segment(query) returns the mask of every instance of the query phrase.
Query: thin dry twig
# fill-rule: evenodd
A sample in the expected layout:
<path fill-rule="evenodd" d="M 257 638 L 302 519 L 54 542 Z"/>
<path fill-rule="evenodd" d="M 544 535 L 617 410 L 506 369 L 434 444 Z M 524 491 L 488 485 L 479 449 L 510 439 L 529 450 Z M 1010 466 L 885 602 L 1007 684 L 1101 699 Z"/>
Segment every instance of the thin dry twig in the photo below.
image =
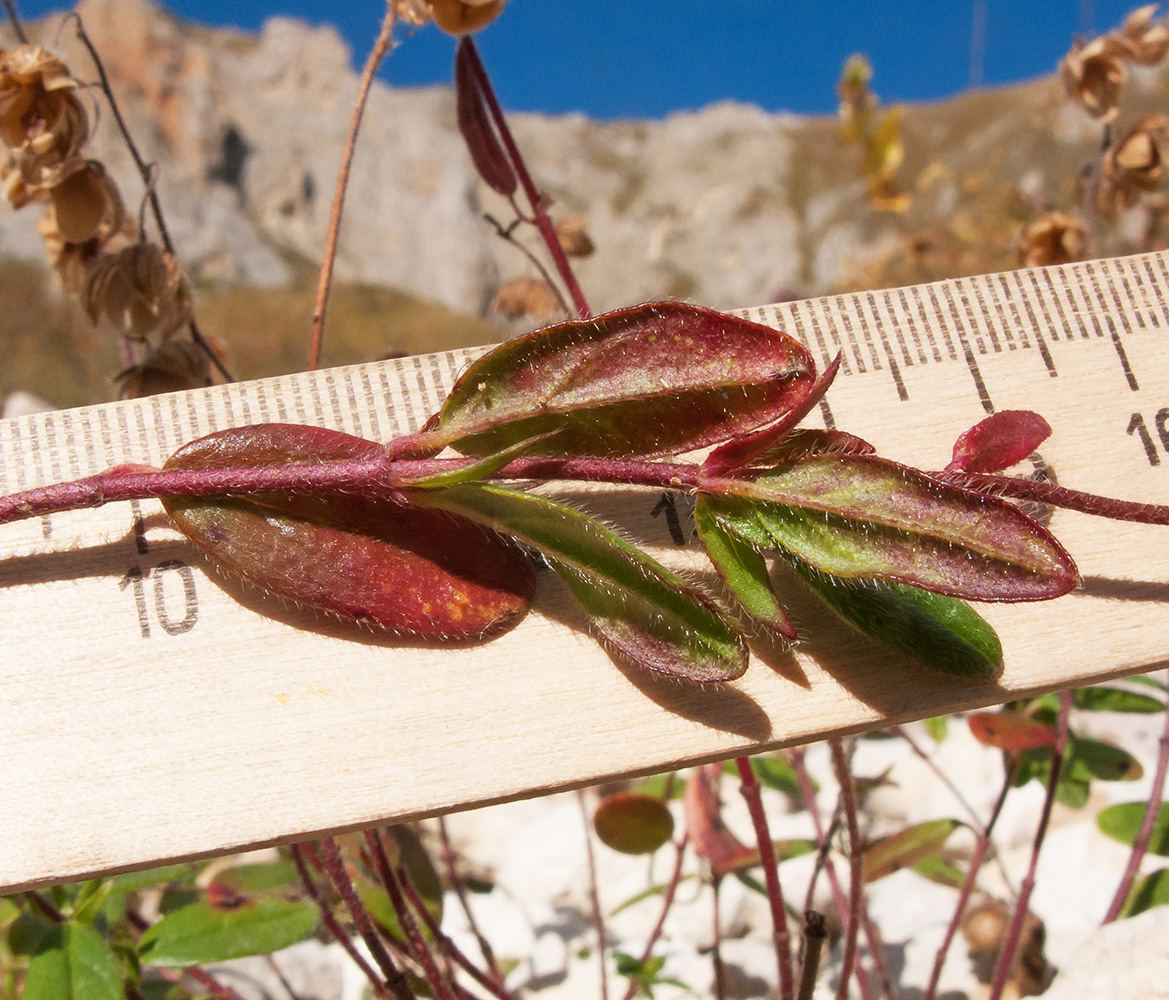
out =
<path fill-rule="evenodd" d="M 100 87 L 107 99 L 123 141 L 132 158 L 142 181 L 162 245 L 168 254 L 176 258 L 175 249 L 165 222 L 154 179 L 154 168 L 144 160 L 132 136 L 113 91 L 103 62 L 85 29 L 81 17 L 73 11 L 66 17 L 73 20 L 76 26 L 77 36 L 89 54 L 98 75 Z M 231 375 L 210 345 L 203 336 L 193 315 L 188 321 L 188 328 L 192 339 L 204 353 L 223 378 L 229 382 L 234 381 Z"/>
<path fill-rule="evenodd" d="M 480 928 L 470 905 L 465 883 L 458 869 L 457 858 L 452 845 L 444 816 L 437 819 L 443 862 L 445 866 L 448 881 L 455 892 L 468 923 L 468 927 L 475 938 L 491 976 L 501 989 L 504 984 L 504 977 L 492 947 Z"/>
<path fill-rule="evenodd" d="M 308 370 L 315 370 L 319 367 L 329 295 L 331 288 L 343 211 L 357 140 L 367 100 L 379 66 L 391 47 L 393 30 L 396 22 L 396 6 L 389 4 L 378 36 L 364 66 L 343 150 L 338 174 L 313 313 L 308 364 Z"/>
<path fill-rule="evenodd" d="M 823 946 L 827 937 L 824 916 L 817 911 L 809 909 L 805 912 L 803 930 L 804 956 L 797 996 L 797 1000 L 812 1000 L 815 988 Z"/>
<path fill-rule="evenodd" d="M 3 0 L 3 5 L 18 41 L 21 45 L 27 45 L 29 40 L 13 0 Z"/>
<path fill-rule="evenodd" d="M 852 977 L 856 956 L 858 935 L 861 924 L 862 892 L 862 844 L 860 839 L 856 797 L 848 760 L 841 740 L 836 739 L 829 741 L 836 778 L 840 787 L 849 839 L 850 882 L 848 920 L 841 966 L 840 979 L 837 991 L 837 1000 L 846 1000 L 849 981 Z"/>

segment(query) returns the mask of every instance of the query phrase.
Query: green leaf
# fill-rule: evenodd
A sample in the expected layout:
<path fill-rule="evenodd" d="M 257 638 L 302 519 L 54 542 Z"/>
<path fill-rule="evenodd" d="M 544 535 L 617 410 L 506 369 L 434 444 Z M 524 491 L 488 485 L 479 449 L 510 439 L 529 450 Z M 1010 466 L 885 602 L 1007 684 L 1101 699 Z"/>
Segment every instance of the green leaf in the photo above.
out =
<path fill-rule="evenodd" d="M 437 925 L 441 923 L 443 911 L 443 892 L 440 878 L 428 853 L 415 833 L 405 824 L 386 827 L 384 841 L 390 866 L 403 868 L 427 910 Z M 359 874 L 356 880 L 357 889 L 360 897 L 375 919 L 392 936 L 399 940 L 405 941 L 405 934 L 391 899 L 381 883 Z M 424 923 L 419 922 L 420 933 L 428 940 L 432 937 Z"/>
<path fill-rule="evenodd" d="M 1068 778 L 1087 782 L 1094 779 L 1109 781 L 1137 781 L 1143 774 L 1143 767 L 1132 755 L 1120 748 L 1102 741 L 1069 735 L 1064 768 Z"/>
<path fill-rule="evenodd" d="M 408 478 L 401 481 L 403 486 L 415 488 L 438 489 L 487 478 L 507 465 L 516 458 L 535 447 L 539 443 L 555 436 L 559 432 L 553 431 L 520 441 L 495 453 L 474 461 L 470 461 L 458 468 L 415 478 Z"/>
<path fill-rule="evenodd" d="M 1147 804 L 1142 802 L 1133 802 L 1115 805 L 1101 811 L 1097 818 L 1098 828 L 1106 835 L 1120 842 L 1131 846 L 1135 841 L 1145 814 Z M 1149 853 L 1161 856 L 1169 856 L 1169 803 L 1162 803 L 1158 810 L 1148 848 Z"/>
<path fill-rule="evenodd" d="M 1055 798 L 1062 804 L 1074 809 L 1081 809 L 1086 805 L 1090 795 L 1090 781 L 1070 776 L 1061 775 L 1060 780 L 1056 787 Z"/>
<path fill-rule="evenodd" d="M 300 883 L 298 871 L 294 862 L 290 859 L 282 858 L 276 862 L 238 865 L 221 871 L 215 879 L 216 883 L 244 894 L 267 892 L 288 887 L 299 887 Z"/>
<path fill-rule="evenodd" d="M 866 845 L 862 854 L 863 878 L 866 883 L 875 881 L 903 868 L 913 867 L 925 859 L 936 854 L 956 828 L 962 825 L 960 821 L 953 819 L 943 819 L 916 824 Z"/>
<path fill-rule="evenodd" d="M 1131 917 L 1158 906 L 1169 905 L 1169 869 L 1159 869 L 1140 879 L 1134 884 L 1133 889 L 1121 912 L 1121 917 Z"/>
<path fill-rule="evenodd" d="M 167 499 L 162 502 L 177 527 L 222 570 L 298 604 L 387 630 L 445 639 L 475 639 L 510 628 L 526 613 L 534 593 L 536 575 L 529 559 L 506 540 L 452 515 L 347 490 L 324 493 L 273 493 L 257 495 Z M 375 459 L 385 453 L 381 445 L 322 428 L 270 424 L 230 429 L 189 443 L 168 460 L 165 469 L 244 468 Z"/>
<path fill-rule="evenodd" d="M 45 948 L 44 942 L 59 929 L 60 925 L 44 916 L 40 911 L 29 906 L 21 910 L 15 920 L 6 929 L 6 940 L 8 948 L 15 955 L 32 955 Z"/>
<path fill-rule="evenodd" d="M 638 793 L 665 800 L 674 800 L 682 797 L 685 785 L 685 779 L 679 772 L 673 771 L 649 776 L 639 781 L 632 790 Z"/>
<path fill-rule="evenodd" d="M 424 502 L 455 511 L 540 551 L 566 583 L 592 619 L 594 627 L 606 644 L 639 666 L 665 674 L 699 682 L 727 681 L 741 676 L 747 665 L 746 643 L 709 597 L 592 518 L 547 498 L 497 486 L 465 485 L 427 495 Z"/>
<path fill-rule="evenodd" d="M 719 494 L 707 496 L 711 513 L 728 529 L 759 548 L 779 549 L 832 576 L 878 578 L 914 585 L 949 596 L 996 601 L 1040 600 L 1058 596 L 1075 587 L 1078 578 L 1074 563 L 1052 535 L 1016 507 L 1004 501 L 962 490 L 890 461 L 867 455 L 816 455 L 760 473 L 753 478 L 716 480 L 711 486 Z"/>
<path fill-rule="evenodd" d="M 880 643 L 934 669 L 961 676 L 994 677 L 1002 668 L 1002 646 L 992 627 L 968 605 L 959 600 L 902 584 L 835 578 L 819 572 L 795 560 L 790 561 L 796 572 L 841 618 L 861 632 Z"/>
<path fill-rule="evenodd" d="M 189 885 L 193 885 L 198 868 L 191 863 L 180 864 L 125 873 L 111 877 L 111 891 L 121 893 L 132 892 L 149 887 L 176 882 Z"/>
<path fill-rule="evenodd" d="M 82 884 L 74 900 L 71 915 L 74 920 L 87 924 L 91 923 L 102 910 L 106 901 L 110 896 L 112 888 L 112 879 L 93 879 Z"/>
<path fill-rule="evenodd" d="M 815 379 L 811 357 L 797 341 L 777 331 L 727 315 L 674 301 L 622 309 L 591 320 L 562 323 L 507 342 L 474 363 L 458 380 L 436 418 L 425 428 L 428 445 L 453 445 L 465 453 L 486 454 L 541 433 L 560 429 L 557 440 L 537 447 L 535 452 L 571 455 L 620 456 L 674 454 L 732 439 L 782 418 L 808 394 Z"/>
<path fill-rule="evenodd" d="M 923 859 L 912 866 L 915 872 L 925 878 L 936 883 L 959 890 L 965 881 L 965 875 L 961 870 L 945 861 L 940 856 L 935 854 Z"/>
<path fill-rule="evenodd" d="M 55 928 L 43 944 L 42 949 L 31 957 L 22 994 L 22 1000 L 123 1000 L 123 985 L 114 955 L 102 935 L 88 925 L 70 921 Z"/>
<path fill-rule="evenodd" d="M 301 900 L 295 901 L 272 897 L 254 897 L 231 909 L 216 909 L 203 899 L 170 914 L 148 929 L 140 938 L 139 953 L 144 963 L 154 966 L 178 967 L 219 962 L 246 956 L 270 953 L 304 940 L 314 932 L 319 917 L 315 904 Z"/>
<path fill-rule="evenodd" d="M 632 855 L 652 853 L 669 841 L 674 831 L 674 817 L 660 799 L 632 792 L 620 792 L 603 798 L 594 813 L 593 820 L 596 833 L 601 842 L 615 851 Z"/>
<path fill-rule="evenodd" d="M 794 799 L 799 799 L 802 793 L 796 773 L 788 761 L 781 757 L 756 755 L 750 758 L 751 767 L 758 781 L 764 786 L 783 793 Z M 734 776 L 739 774 L 734 760 L 729 760 L 724 763 L 724 772 Z M 817 790 L 818 786 L 812 781 L 813 790 Z"/>
<path fill-rule="evenodd" d="M 753 618 L 787 639 L 796 640 L 797 633 L 774 592 L 764 558 L 755 548 L 721 526 L 717 518 L 710 512 L 708 499 L 700 494 L 694 508 L 694 518 L 699 537 L 712 563 L 727 587 L 742 606 Z"/>
<path fill-rule="evenodd" d="M 1099 686 L 1079 689 L 1074 692 L 1073 699 L 1074 708 L 1085 710 L 1139 713 L 1155 713 L 1165 711 L 1166 707 L 1164 702 L 1154 697 L 1117 688 Z"/>
<path fill-rule="evenodd" d="M 946 738 L 948 727 L 947 716 L 937 716 L 923 720 L 923 724 L 927 732 L 936 743 L 940 743 Z"/>

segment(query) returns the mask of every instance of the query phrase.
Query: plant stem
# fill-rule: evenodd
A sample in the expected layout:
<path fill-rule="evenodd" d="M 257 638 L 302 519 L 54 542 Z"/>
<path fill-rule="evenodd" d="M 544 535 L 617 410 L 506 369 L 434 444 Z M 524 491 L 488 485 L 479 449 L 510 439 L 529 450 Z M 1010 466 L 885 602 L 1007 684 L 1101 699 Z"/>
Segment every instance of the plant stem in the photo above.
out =
<path fill-rule="evenodd" d="M 841 792 L 849 838 L 850 881 L 848 921 L 836 1000 L 847 1000 L 848 982 L 852 976 L 856 955 L 858 934 L 861 923 L 862 895 L 862 844 L 860 839 L 856 797 L 847 757 L 841 739 L 829 740 L 835 773 Z"/>
<path fill-rule="evenodd" d="M 712 877 L 712 894 L 713 904 L 712 927 L 712 944 L 711 953 L 714 981 L 713 985 L 715 1000 L 725 1000 L 725 980 L 724 969 L 721 954 L 721 941 L 722 937 L 721 920 L 719 909 L 719 890 L 722 877 L 716 873 Z"/>
<path fill-rule="evenodd" d="M 977 473 L 955 470 L 929 473 L 933 477 L 981 494 L 1039 502 L 1111 519 L 1158 525 L 1169 525 L 1169 506 L 1114 499 L 1067 488 L 1053 483 L 1006 476 Z"/>
<path fill-rule="evenodd" d="M 334 197 L 312 318 L 311 337 L 307 370 L 316 370 L 319 366 L 329 294 L 331 287 L 344 205 L 358 135 L 366 104 L 378 67 L 391 47 L 393 30 L 396 20 L 396 6 L 391 3 L 387 7 L 380 31 L 363 69 L 344 147 L 334 192 Z"/>
<path fill-rule="evenodd" d="M 1074 691 L 1068 689 L 1061 692 L 1056 739 L 1052 746 L 1052 758 L 1045 798 L 1038 827 L 1034 839 L 1028 870 L 1021 884 L 1015 910 L 995 970 L 994 978 L 988 1000 L 999 1000 L 1013 965 L 1034 884 L 1039 855 L 1046 833 L 1060 776 L 1068 734 L 1068 723 Z"/>
<path fill-rule="evenodd" d="M 18 41 L 23 45 L 27 45 L 29 41 L 16 7 L 13 0 L 3 0 L 3 5 Z"/>
<path fill-rule="evenodd" d="M 590 900 L 594 924 L 598 942 L 598 958 L 600 970 L 600 1000 L 608 1000 L 606 933 L 599 895 L 595 859 L 592 838 L 592 826 L 583 791 L 578 789 L 576 793 L 577 800 L 583 823 Z"/>
<path fill-rule="evenodd" d="M 352 918 L 356 929 L 368 948 L 383 976 L 386 984 L 398 1000 L 413 1000 L 413 995 L 404 976 L 394 963 L 377 931 L 348 874 L 335 841 L 327 837 L 319 840 L 320 858 L 325 872 L 336 888 Z"/>
<path fill-rule="evenodd" d="M 1013 782 L 1014 764 L 1004 768 L 1004 781 L 989 818 L 977 839 L 959 895 L 955 908 L 936 956 L 924 1000 L 934 1000 L 947 953 L 960 926 L 980 869 L 991 843 L 991 836 Z"/>
<path fill-rule="evenodd" d="M 674 844 L 676 851 L 675 865 L 664 892 L 662 907 L 657 920 L 647 940 L 639 961 L 644 966 L 652 957 L 653 949 L 661 936 L 666 918 L 672 906 L 681 877 L 688 838 L 685 834 Z M 638 991 L 638 983 L 632 977 L 622 1000 L 633 1000 Z"/>
<path fill-rule="evenodd" d="M 411 955 L 421 966 L 426 981 L 437 1000 L 455 1000 L 446 980 L 441 974 L 426 942 L 421 933 L 403 894 L 402 886 L 390 865 L 380 831 L 371 829 L 365 831 L 364 836 L 374 862 L 374 866 L 385 889 L 409 945 Z"/>
<path fill-rule="evenodd" d="M 1166 773 L 1169 768 L 1169 708 L 1166 709 L 1163 729 L 1159 742 L 1159 754 L 1148 802 L 1139 830 L 1133 843 L 1123 876 L 1103 921 L 1104 925 L 1114 921 L 1119 915 L 1130 895 L 1143 858 L 1147 852 L 1155 824 L 1160 812 L 1166 779 Z"/>
<path fill-rule="evenodd" d="M 123 141 L 132 158 L 144 186 L 146 195 L 163 247 L 171 257 L 177 257 L 163 214 L 155 183 L 153 169 L 142 157 L 123 116 L 111 86 L 102 60 L 85 29 L 81 17 L 75 13 L 68 15 L 75 20 L 78 38 L 89 53 L 99 78 L 99 84 L 109 104 Z M 227 382 L 235 381 L 201 332 L 193 315 L 187 322 L 191 338 Z"/>
<path fill-rule="evenodd" d="M 57 923 L 65 922 L 66 918 L 55 906 L 43 897 L 40 893 L 31 890 L 23 893 L 24 899 L 50 920 Z"/>
<path fill-rule="evenodd" d="M 827 934 L 823 915 L 816 911 L 810 909 L 805 912 L 803 929 L 804 955 L 797 1000 L 812 1000 L 819 968 L 822 950 Z"/>
<path fill-rule="evenodd" d="M 590 318 L 592 314 L 551 221 L 544 208 L 544 200 L 536 189 L 522 156 L 514 139 L 473 40 L 468 36 L 461 44 L 466 46 L 484 100 L 530 206 L 534 223 L 542 236 L 559 274 L 569 292 L 579 318 L 584 319 Z"/>
<path fill-rule="evenodd" d="M 776 953 L 781 1000 L 792 1000 L 794 992 L 790 935 L 787 928 L 786 907 L 782 890 L 774 848 L 761 799 L 760 787 L 749 758 L 741 757 L 734 760 L 740 777 L 740 790 L 747 805 L 754 828 L 767 889 L 773 926 L 773 940 Z"/>
<path fill-rule="evenodd" d="M 459 901 L 467 920 L 468 926 L 475 938 L 492 977 L 501 988 L 504 983 L 504 978 L 493 950 L 477 923 L 468 898 L 465 884 L 458 870 L 457 860 L 451 842 L 444 816 L 438 816 L 438 825 L 443 861 L 446 868 L 447 878 Z"/>
<path fill-rule="evenodd" d="M 347 953 L 380 996 L 384 996 L 385 992 L 381 979 L 353 944 L 351 939 L 336 919 L 313 879 L 306 858 L 306 852 L 312 850 L 309 844 L 291 844 L 290 851 L 305 891 L 316 905 L 327 928 L 334 939 Z"/>
<path fill-rule="evenodd" d="M 405 894 L 413 907 L 445 954 L 451 958 L 478 983 L 500 1000 L 517 1000 L 503 985 L 501 976 L 498 982 L 485 974 L 447 937 L 443 933 L 408 878 L 404 878 L 399 873 L 399 880 Z"/>

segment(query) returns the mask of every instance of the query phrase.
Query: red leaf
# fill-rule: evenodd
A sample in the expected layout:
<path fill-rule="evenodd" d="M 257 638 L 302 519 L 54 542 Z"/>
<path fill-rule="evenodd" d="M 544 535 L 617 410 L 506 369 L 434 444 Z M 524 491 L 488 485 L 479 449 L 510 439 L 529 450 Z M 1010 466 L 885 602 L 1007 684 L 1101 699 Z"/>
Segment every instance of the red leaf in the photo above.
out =
<path fill-rule="evenodd" d="M 458 127 L 470 154 L 474 165 L 481 178 L 496 192 L 509 198 L 517 190 L 517 178 L 508 159 L 497 138 L 487 113 L 480 91 L 477 73 L 468 40 L 464 39 L 458 44 L 455 66 L 456 115 Z"/>
<path fill-rule="evenodd" d="M 533 449 L 533 454 L 608 456 L 656 456 L 674 454 L 729 440 L 776 422 L 801 405 L 813 386 L 814 368 L 810 355 L 796 340 L 774 330 L 724 314 L 680 303 L 664 302 L 619 310 L 594 319 L 558 324 L 505 343 L 475 363 L 459 378 L 438 415 L 427 424 L 425 446 L 451 444 L 465 453 L 486 454 L 549 431 L 561 431 L 554 439 Z"/>
<path fill-rule="evenodd" d="M 683 801 L 688 837 L 699 856 L 707 860 L 718 874 L 739 868 L 745 861 L 758 858 L 758 851 L 744 845 L 726 826 L 721 818 L 720 805 L 713 783 L 722 770 L 722 765 L 717 763 L 698 767 L 686 786 Z"/>
<path fill-rule="evenodd" d="M 962 434 L 955 443 L 952 460 L 948 468 L 979 473 L 994 473 L 1005 469 L 1028 457 L 1051 433 L 1051 428 L 1045 419 L 1037 413 L 1025 410 L 1008 410 L 991 415 Z"/>
<path fill-rule="evenodd" d="M 971 734 L 984 745 L 1007 751 L 1020 751 L 1054 745 L 1057 732 L 1051 727 L 1035 721 L 1023 713 L 1004 710 L 993 712 L 975 712 L 966 717 Z"/>
<path fill-rule="evenodd" d="M 450 512 L 418 508 L 390 498 L 346 493 L 281 493 L 164 500 L 172 520 L 220 569 L 296 603 L 385 629 L 447 639 L 473 639 L 511 627 L 526 613 L 535 590 L 535 572 L 527 556 L 501 536 Z M 294 425 L 269 424 L 225 430 L 188 444 L 169 459 L 165 469 L 223 468 L 305 464 L 371 458 L 384 452 L 381 445 L 335 431 Z"/>

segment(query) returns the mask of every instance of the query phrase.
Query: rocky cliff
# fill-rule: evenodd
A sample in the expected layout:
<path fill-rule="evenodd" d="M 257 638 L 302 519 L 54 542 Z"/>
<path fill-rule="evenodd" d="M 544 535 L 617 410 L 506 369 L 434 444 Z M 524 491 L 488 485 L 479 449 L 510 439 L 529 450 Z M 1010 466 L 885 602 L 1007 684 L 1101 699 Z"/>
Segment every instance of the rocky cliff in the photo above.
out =
<path fill-rule="evenodd" d="M 859 153 L 841 146 L 833 120 L 803 118 L 727 103 L 657 121 L 593 122 L 579 116 L 516 116 L 515 131 L 538 182 L 554 200 L 554 212 L 585 215 L 598 252 L 580 264 L 581 280 L 596 309 L 674 295 L 722 308 L 771 301 L 784 288 L 809 294 L 839 287 L 866 259 L 898 252 L 927 219 L 976 217 L 979 197 L 1004 184 L 1057 195 L 1089 155 L 1094 131 L 1064 101 L 1053 79 L 1010 90 L 976 93 L 942 104 L 911 108 L 905 123 L 907 185 L 914 205 L 904 217 L 871 211 L 858 172 Z M 332 30 L 273 18 L 257 36 L 185 23 L 147 0 L 85 0 L 78 6 L 145 156 L 160 165 L 159 188 L 181 258 L 202 281 L 277 287 L 290 283 L 295 259 L 319 260 L 339 156 L 356 88 L 351 52 Z M 455 127 L 452 93 L 446 88 L 395 90 L 380 84 L 373 91 L 362 132 L 348 201 L 339 261 L 340 279 L 397 287 L 465 312 L 483 314 L 501 282 L 530 268 L 515 249 L 498 240 L 480 216 L 487 210 L 506 220 L 508 208 L 477 180 Z M 93 144 L 132 204 L 141 188 L 105 109 Z M 0 255 L 40 258 L 34 211 L 15 213 L 0 209 Z M 68 26 L 51 17 L 34 28 L 66 55 L 79 78 L 94 78 L 91 66 Z"/>

